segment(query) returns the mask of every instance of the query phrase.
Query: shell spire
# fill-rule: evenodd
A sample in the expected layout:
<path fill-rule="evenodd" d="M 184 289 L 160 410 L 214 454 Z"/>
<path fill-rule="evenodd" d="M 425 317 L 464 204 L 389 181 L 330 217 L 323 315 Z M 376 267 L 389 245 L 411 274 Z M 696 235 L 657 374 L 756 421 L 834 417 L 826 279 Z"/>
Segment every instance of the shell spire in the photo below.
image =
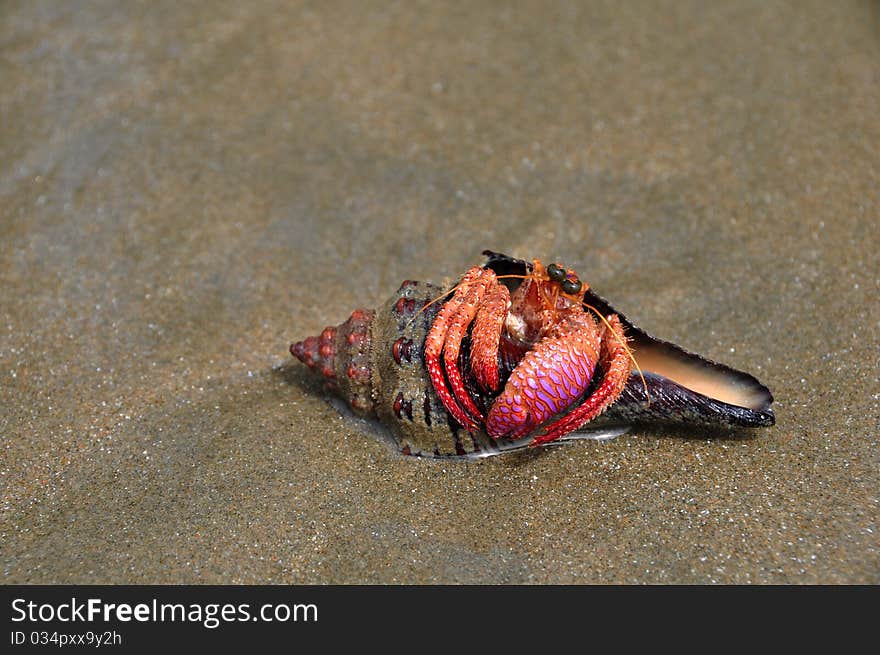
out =
<path fill-rule="evenodd" d="M 328 388 L 340 394 L 354 410 L 363 413 L 372 413 L 374 409 L 371 390 L 371 372 L 370 351 L 372 339 L 372 324 L 375 314 L 372 310 L 356 309 L 346 321 L 338 326 L 328 326 L 319 334 L 294 343 L 290 346 L 290 353 L 317 373 L 324 377 Z"/>

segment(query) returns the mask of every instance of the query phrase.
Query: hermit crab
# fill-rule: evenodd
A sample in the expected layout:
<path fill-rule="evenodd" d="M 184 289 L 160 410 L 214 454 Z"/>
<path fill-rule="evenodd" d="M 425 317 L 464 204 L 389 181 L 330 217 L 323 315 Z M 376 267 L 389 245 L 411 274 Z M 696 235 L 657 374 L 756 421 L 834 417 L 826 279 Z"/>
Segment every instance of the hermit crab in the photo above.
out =
<path fill-rule="evenodd" d="M 708 360 L 643 332 L 560 263 L 530 262 L 485 250 L 486 265 L 472 267 L 451 288 L 406 279 L 390 300 L 376 310 L 355 310 L 347 321 L 290 346 L 290 352 L 317 373 L 356 413 L 375 418 L 390 431 L 399 450 L 406 455 L 445 457 L 479 457 L 580 438 L 611 438 L 640 423 L 673 423 L 717 430 L 769 426 L 775 422 L 770 391 L 751 375 Z"/>

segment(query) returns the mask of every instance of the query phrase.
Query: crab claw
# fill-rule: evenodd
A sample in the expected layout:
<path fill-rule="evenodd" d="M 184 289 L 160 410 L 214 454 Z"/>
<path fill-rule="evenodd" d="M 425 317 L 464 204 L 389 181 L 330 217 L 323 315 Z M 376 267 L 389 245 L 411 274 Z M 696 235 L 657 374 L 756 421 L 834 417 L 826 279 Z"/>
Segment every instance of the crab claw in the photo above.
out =
<path fill-rule="evenodd" d="M 493 404 L 486 422 L 486 433 L 493 437 L 509 436 L 523 436 L 577 401 L 589 387 L 598 357 L 598 343 L 592 343 L 593 332 L 585 332 L 585 338 L 575 339 L 568 333 L 544 339 L 533 350 L 529 351 L 511 375 L 502 393 Z"/>

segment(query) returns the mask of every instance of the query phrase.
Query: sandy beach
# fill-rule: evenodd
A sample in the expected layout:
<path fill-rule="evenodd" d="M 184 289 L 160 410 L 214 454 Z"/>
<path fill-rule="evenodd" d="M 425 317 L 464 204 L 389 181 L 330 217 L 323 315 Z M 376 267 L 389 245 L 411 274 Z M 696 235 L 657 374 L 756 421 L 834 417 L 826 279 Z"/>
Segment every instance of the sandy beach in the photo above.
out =
<path fill-rule="evenodd" d="M 567 2 L 479 3 L 471 8 L 404 2 L 217 3 L 9 2 L 0 7 L 0 568 L 3 583 L 880 583 L 880 378 L 880 239 L 880 9 L 869 2 Z M 341 413 L 288 350 L 289 344 L 385 301 L 405 278 L 443 282 L 479 263 L 486 247 L 520 257 L 563 261 L 648 332 L 759 377 L 774 393 L 777 425 L 732 437 L 643 427 L 606 443 L 587 441 L 473 463 L 401 457 L 372 427 Z"/>

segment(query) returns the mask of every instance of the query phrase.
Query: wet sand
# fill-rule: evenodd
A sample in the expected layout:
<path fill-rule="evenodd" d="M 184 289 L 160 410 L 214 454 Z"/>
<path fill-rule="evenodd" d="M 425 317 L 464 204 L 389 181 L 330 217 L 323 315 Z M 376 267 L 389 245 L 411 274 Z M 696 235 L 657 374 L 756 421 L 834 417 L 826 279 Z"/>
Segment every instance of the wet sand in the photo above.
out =
<path fill-rule="evenodd" d="M 609 583 L 876 583 L 880 581 L 878 219 L 880 176 L 880 19 L 876 3 L 529 3 L 450 9 L 430 3 L 10 3 L 0 7 L 0 459 L 2 581 L 8 583 Z M 372 429 L 339 413 L 287 351 L 288 344 L 386 299 L 404 278 L 443 281 L 477 263 L 482 249 L 564 261 L 643 328 L 701 354 L 755 374 L 774 391 L 778 425 L 733 439 L 642 428 L 608 443 L 587 442 L 473 463 L 435 462 L 401 457 Z"/>

